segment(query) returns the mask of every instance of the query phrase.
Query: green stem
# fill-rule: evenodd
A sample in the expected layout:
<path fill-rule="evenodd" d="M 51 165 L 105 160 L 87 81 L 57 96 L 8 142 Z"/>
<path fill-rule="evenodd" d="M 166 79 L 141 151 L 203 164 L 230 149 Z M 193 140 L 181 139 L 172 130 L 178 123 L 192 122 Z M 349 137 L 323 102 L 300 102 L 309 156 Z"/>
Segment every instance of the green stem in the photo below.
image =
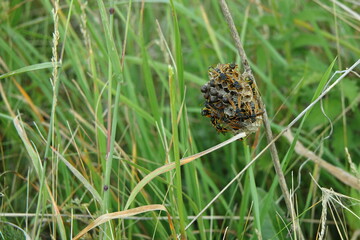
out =
<path fill-rule="evenodd" d="M 170 94 L 171 116 L 172 129 L 173 139 L 173 147 L 174 159 L 176 167 L 176 177 L 175 181 L 177 200 L 177 205 L 179 214 L 180 224 L 181 239 L 186 239 L 185 224 L 185 215 L 183 207 L 182 185 L 181 176 L 180 161 L 179 142 L 178 125 L 177 121 L 178 115 L 177 95 L 176 86 L 174 85 L 173 72 L 171 67 L 169 70 L 169 78 Z"/>
<path fill-rule="evenodd" d="M 259 202 L 256 185 L 253 168 L 253 164 L 249 166 L 249 172 L 248 170 L 250 181 L 250 188 L 253 202 L 254 216 L 255 225 L 258 231 L 258 233 L 261 237 L 261 232 L 260 211 Z M 250 150 L 246 140 L 243 140 L 244 149 L 246 161 L 247 165 L 251 160 Z"/>

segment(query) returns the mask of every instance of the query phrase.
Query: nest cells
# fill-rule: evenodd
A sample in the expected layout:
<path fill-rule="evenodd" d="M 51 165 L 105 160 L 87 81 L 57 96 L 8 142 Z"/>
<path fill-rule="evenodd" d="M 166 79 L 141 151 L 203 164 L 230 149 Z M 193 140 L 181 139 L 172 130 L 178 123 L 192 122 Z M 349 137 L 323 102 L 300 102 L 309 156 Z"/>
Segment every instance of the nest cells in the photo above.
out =
<path fill-rule="evenodd" d="M 230 132 L 234 134 L 244 132 L 248 135 L 254 132 L 256 132 L 261 125 L 263 112 L 260 107 L 259 100 L 260 97 L 253 81 L 246 73 L 242 74 L 239 72 L 237 64 L 231 63 L 233 64 L 218 64 L 215 66 L 210 67 L 208 72 L 210 80 L 204 85 L 200 89 L 203 94 L 205 101 L 201 114 L 206 117 L 210 118 L 211 123 L 217 131 L 223 133 Z"/>

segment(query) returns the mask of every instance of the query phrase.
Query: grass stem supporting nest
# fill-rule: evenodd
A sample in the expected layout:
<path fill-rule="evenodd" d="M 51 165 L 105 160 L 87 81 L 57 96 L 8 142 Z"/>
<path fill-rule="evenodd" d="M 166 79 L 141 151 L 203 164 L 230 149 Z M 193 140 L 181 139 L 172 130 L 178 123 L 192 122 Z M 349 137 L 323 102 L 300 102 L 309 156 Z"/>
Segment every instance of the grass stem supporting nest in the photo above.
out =
<path fill-rule="evenodd" d="M 270 146 L 270 151 L 276 173 L 279 179 L 279 183 L 282 191 L 287 208 L 293 221 L 293 225 L 300 239 L 304 239 L 303 235 L 300 228 L 298 221 L 296 219 L 296 215 L 294 207 L 290 198 L 290 194 L 287 186 L 283 171 L 282 171 L 280 162 L 275 143 L 273 142 Z M 254 82 L 256 88 L 257 85 L 248 62 L 247 57 L 240 39 L 239 35 L 237 31 L 229 9 L 225 0 L 220 0 L 220 4 L 225 18 L 229 26 L 231 33 L 232 37 L 235 42 L 236 47 L 239 53 L 244 70 Z M 266 134 L 268 143 L 269 143 L 273 140 L 273 136 L 265 106 L 260 96 L 259 98 L 259 102 L 264 112 L 263 116 L 263 120 Z"/>

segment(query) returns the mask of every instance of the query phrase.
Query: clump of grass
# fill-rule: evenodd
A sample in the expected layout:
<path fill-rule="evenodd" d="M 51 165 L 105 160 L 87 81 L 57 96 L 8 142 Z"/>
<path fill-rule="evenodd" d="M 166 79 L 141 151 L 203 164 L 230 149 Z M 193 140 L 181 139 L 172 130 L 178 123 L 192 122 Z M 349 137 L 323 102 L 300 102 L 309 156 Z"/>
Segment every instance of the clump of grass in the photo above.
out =
<path fill-rule="evenodd" d="M 0 235 L 2 239 L 6 240 L 10 240 L 14 239 L 18 240 L 22 239 L 29 240 L 30 238 L 29 236 L 24 230 L 17 226 L 11 223 L 7 222 L 1 222 L 0 225 Z"/>
<path fill-rule="evenodd" d="M 2 239 L 6 240 L 17 239 L 25 239 L 23 233 L 19 230 L 18 230 L 6 225 L 0 228 L 0 232 Z"/>
<path fill-rule="evenodd" d="M 241 62 L 217 0 L 204 3 L 193 1 L 145 2 L 89 1 L 60 1 L 62 2 L 36 1 L 1 1 L 0 7 L 0 96 L 1 220 L 15 223 L 34 238 L 42 236 L 64 239 L 74 237 L 100 216 L 106 217 L 86 235 L 95 239 L 131 239 L 140 238 L 165 239 L 180 234 L 188 239 L 257 238 L 286 238 L 295 220 L 284 201 L 287 197 L 279 185 L 278 176 L 273 169 L 262 130 L 247 139 L 247 145 L 227 136 L 217 134 L 206 119 L 200 116 L 202 99 L 199 87 L 207 82 L 207 67 L 217 63 Z M 349 2 L 330 4 L 326 1 L 298 2 L 282 0 L 276 2 L 228 2 L 246 53 L 269 117 L 269 124 L 275 136 L 280 165 L 301 230 L 305 238 L 351 236 L 360 228 L 356 225 L 358 190 L 317 162 L 307 162 L 297 151 L 298 142 L 320 159 L 341 170 L 336 173 L 352 173 L 354 179 L 360 155 L 357 142 L 359 114 L 359 88 L 356 63 L 360 52 L 356 34 L 358 30 L 355 14 L 358 7 Z M 340 90 L 335 84 L 323 99 L 323 109 L 333 123 L 334 131 L 329 140 L 322 140 L 329 128 L 328 120 L 323 116 L 321 107 L 317 105 L 298 123 L 300 113 L 313 101 L 318 100 L 332 72 L 352 66 L 354 70 L 345 76 Z M 355 214 L 337 212 L 332 214 L 343 221 L 336 223 L 329 218 L 331 211 L 327 211 L 327 221 L 319 222 L 324 214 L 318 200 L 322 195 L 322 189 L 331 189 L 335 192 L 353 198 L 342 202 L 342 207 L 350 209 Z M 290 124 L 296 140 L 291 142 L 278 136 Z M 155 205 L 159 207 L 137 212 L 137 216 L 124 216 L 117 213 Z M 317 188 L 308 172 L 312 174 L 321 188 Z M 55 22 L 51 12 L 55 7 L 57 15 Z M 301 174 L 301 182 L 291 184 Z M 54 28 L 58 35 L 53 39 Z M 169 224 L 168 214 L 174 224 Z M 291 232 L 293 238 L 300 236 Z"/>

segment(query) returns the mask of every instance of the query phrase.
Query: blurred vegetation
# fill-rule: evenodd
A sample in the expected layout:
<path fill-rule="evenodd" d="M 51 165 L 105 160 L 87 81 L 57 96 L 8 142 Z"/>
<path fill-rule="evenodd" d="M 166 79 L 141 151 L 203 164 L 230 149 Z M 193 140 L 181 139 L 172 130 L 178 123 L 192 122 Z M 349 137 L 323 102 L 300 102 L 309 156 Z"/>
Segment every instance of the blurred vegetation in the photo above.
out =
<path fill-rule="evenodd" d="M 7 217 L 1 214 L 1 220 L 10 221 L 21 227 L 35 239 L 69 239 L 91 222 L 91 218 L 73 217 L 73 213 L 95 217 L 104 213 L 123 210 L 131 191 L 144 176 L 164 164 L 206 149 L 230 137 L 216 133 L 208 119 L 200 116 L 203 100 L 199 87 L 208 81 L 207 70 L 212 64 L 240 62 L 218 2 L 214 0 L 204 1 L 177 0 L 173 2 L 165 0 L 131 1 L 112 1 L 60 0 L 58 15 L 59 44 L 55 50 L 60 61 L 55 76 L 52 62 L 54 22 L 52 10 L 56 1 L 38 0 L 1 0 L 0 5 L 0 170 L 1 213 L 35 213 L 28 217 Z M 265 1 L 227 1 L 242 39 L 275 133 L 279 132 L 309 104 L 322 77 L 332 62 L 337 57 L 332 73 L 337 70 L 344 70 L 354 64 L 360 57 L 359 5 L 352 1 Z M 188 239 L 222 239 L 225 233 L 228 239 L 281 239 L 287 239 L 291 224 L 278 184 L 268 151 L 251 168 L 256 185 L 251 184 L 249 171 L 227 190 L 186 232 Z M 237 141 L 181 168 L 181 179 L 175 177 L 175 171 L 168 172 L 152 180 L 136 198 L 130 208 L 150 204 L 164 204 L 173 218 L 176 232 L 180 233 L 179 211 L 184 213 L 186 225 L 191 221 L 186 217 L 196 215 L 246 164 L 246 146 Z M 300 141 L 328 162 L 354 175 L 360 172 L 359 124 L 360 78 L 352 73 L 323 99 L 324 110 L 333 124 L 334 130 L 329 139 L 321 140 L 330 133 L 330 124 L 317 104 L 300 130 Z M 354 198 L 343 202 L 357 217 L 335 204 L 328 211 L 327 239 L 339 239 L 340 233 L 350 239 L 359 228 L 359 191 L 351 188 L 312 162 L 300 167 L 306 159 L 293 153 L 284 170 L 288 185 L 296 187 L 301 174 L 301 183 L 294 199 L 305 239 L 315 239 L 320 230 L 319 223 L 322 211 L 321 192 L 309 174 L 312 174 L 320 186 Z M 166 239 L 171 235 L 168 221 L 158 219 L 158 212 L 138 215 L 149 219 L 114 220 L 91 231 L 86 237 L 96 239 Z M 253 157 L 268 144 L 262 132 L 247 139 Z M 291 143 L 281 137 L 276 143 L 280 159 L 284 159 Z M 14 127 L 15 115 L 21 117 L 29 142 L 21 138 L 21 132 Z M 100 203 L 84 184 L 86 179 L 101 197 Z M 60 156 L 67 160 L 85 180 L 80 180 L 78 175 L 63 163 Z M 261 229 L 247 216 L 260 218 Z M 261 214 L 255 216 L 252 206 L 260 206 Z M 345 147 L 355 166 L 351 169 Z M 108 151 L 113 151 L 112 161 L 106 160 Z M 182 204 L 178 196 L 179 186 L 182 186 Z M 57 210 L 64 215 L 57 217 L 45 214 L 55 214 Z M 209 220 L 206 216 L 222 216 L 216 220 Z M 169 74 L 168 65 L 173 67 L 174 75 Z M 109 190 L 104 192 L 104 185 L 109 181 Z M 257 195 L 257 203 L 252 197 L 255 191 Z M 169 77 L 173 79 L 173 84 L 169 85 Z"/>
<path fill-rule="evenodd" d="M 19 230 L 16 229 L 12 227 L 7 225 L 1 224 L 0 227 L 0 235 L 1 239 L 6 240 L 11 240 L 15 239 L 19 240 L 21 239 L 25 239 L 23 233 Z"/>

